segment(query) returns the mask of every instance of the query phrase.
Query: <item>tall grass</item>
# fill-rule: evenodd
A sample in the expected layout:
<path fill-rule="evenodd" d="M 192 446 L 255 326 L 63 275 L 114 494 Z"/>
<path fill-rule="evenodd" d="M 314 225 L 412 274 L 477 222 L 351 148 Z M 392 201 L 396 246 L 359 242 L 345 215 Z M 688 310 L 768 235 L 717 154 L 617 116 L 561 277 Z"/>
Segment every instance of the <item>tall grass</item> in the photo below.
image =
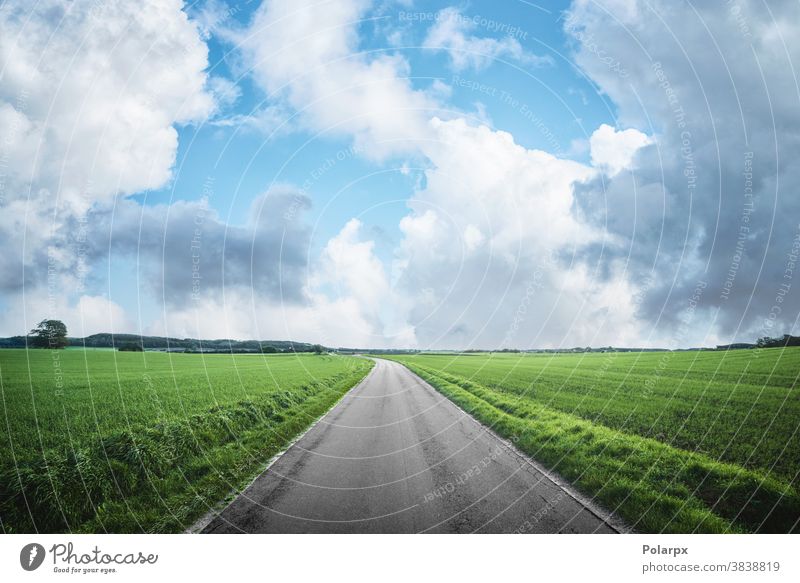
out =
<path fill-rule="evenodd" d="M 623 517 L 638 530 L 649 532 L 795 532 L 800 520 L 800 497 L 795 484 L 784 476 L 796 476 L 800 459 L 786 459 L 781 473 L 760 469 L 771 466 L 768 458 L 749 465 L 722 461 L 718 457 L 677 447 L 666 436 L 675 436 L 677 428 L 663 427 L 662 431 L 629 431 L 648 423 L 635 419 L 637 414 L 652 420 L 652 407 L 668 413 L 669 401 L 662 397 L 650 402 L 642 396 L 639 403 L 628 392 L 615 397 L 610 377 L 594 378 L 594 388 L 580 387 L 574 392 L 588 392 L 613 412 L 600 415 L 602 407 L 587 415 L 588 407 L 567 413 L 561 409 L 574 400 L 569 373 L 579 361 L 570 355 L 563 363 L 561 385 L 565 394 L 560 401 L 557 393 L 519 376 L 530 373 L 530 368 L 513 368 L 512 360 L 526 358 L 542 367 L 550 357 L 512 357 L 496 360 L 485 354 L 483 358 L 456 359 L 441 356 L 397 358 L 466 410 L 516 444 L 534 458 L 554 469 Z M 752 415 L 756 427 L 744 427 L 744 436 L 759 431 L 765 441 L 792 444 L 787 429 L 759 423 L 765 413 L 759 410 Z M 705 429 L 729 415 L 725 408 L 712 409 L 698 408 L 704 416 L 714 412 Z M 603 423 L 621 412 L 627 412 L 627 423 Z M 616 367 L 631 366 L 635 356 L 625 355 Z M 777 445 L 772 452 L 774 462 L 781 460 L 781 449 Z M 491 388 L 476 380 L 480 377 L 493 379 Z M 780 369 L 782 376 L 790 378 L 792 370 Z M 751 447 L 751 453 L 770 451 Z M 550 368 L 551 382 L 558 371 Z M 706 431 L 695 435 L 699 443 Z M 678 410 L 685 404 L 677 402 L 675 406 Z M 459 370 L 459 375 L 444 371 Z M 674 416 L 660 417 L 674 421 Z M 794 417 L 794 428 L 800 421 Z"/>
<path fill-rule="evenodd" d="M 371 364 L 365 360 L 317 356 L 210 356 L 62 352 L 60 367 L 63 394 L 56 398 L 46 398 L 56 387 L 42 377 L 51 373 L 42 352 L 0 351 L 0 378 L 3 382 L 3 401 L 8 430 L 4 433 L 5 451 L 0 461 L 0 514 L 5 532 L 60 531 L 167 532 L 180 530 L 264 467 L 263 463 L 324 412 L 368 371 Z M 26 375 L 24 363 L 35 363 Z M 198 371 L 205 377 L 205 386 L 198 379 Z M 28 432 L 20 425 L 28 420 Z"/>
<path fill-rule="evenodd" d="M 451 355 L 419 356 L 403 360 L 471 380 L 497 392 L 542 405 L 623 432 L 652 438 L 672 446 L 765 473 L 797 485 L 800 469 L 800 399 L 796 388 L 800 377 L 800 347 L 756 351 L 559 354 L 512 355 L 506 354 L 487 354 L 464 357 Z"/>

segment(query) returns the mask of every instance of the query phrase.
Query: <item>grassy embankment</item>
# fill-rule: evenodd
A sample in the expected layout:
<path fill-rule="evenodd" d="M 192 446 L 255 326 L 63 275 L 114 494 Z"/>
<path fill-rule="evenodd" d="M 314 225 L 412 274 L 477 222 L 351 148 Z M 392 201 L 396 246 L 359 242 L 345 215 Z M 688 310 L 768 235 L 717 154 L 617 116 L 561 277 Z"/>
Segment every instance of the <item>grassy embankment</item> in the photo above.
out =
<path fill-rule="evenodd" d="M 372 362 L 348 357 L 305 355 L 202 355 L 100 351 L 0 350 L 0 389 L 3 419 L 0 442 L 0 525 L 5 532 L 104 532 L 172 532 L 181 530 L 260 471 L 266 461 L 327 410 L 371 369 Z"/>

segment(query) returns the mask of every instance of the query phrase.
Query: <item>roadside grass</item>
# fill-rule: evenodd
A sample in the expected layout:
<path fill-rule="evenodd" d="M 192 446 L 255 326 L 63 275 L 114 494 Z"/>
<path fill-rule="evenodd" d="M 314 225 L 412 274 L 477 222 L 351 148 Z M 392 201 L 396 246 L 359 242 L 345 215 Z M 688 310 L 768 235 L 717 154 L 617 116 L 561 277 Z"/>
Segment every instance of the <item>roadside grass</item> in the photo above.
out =
<path fill-rule="evenodd" d="M 513 386 L 530 385 L 530 377 L 520 380 L 529 370 L 512 369 L 514 360 L 529 359 L 543 367 L 550 357 L 510 357 L 492 361 L 492 356 L 464 359 L 438 355 L 429 357 L 390 357 L 403 363 L 464 409 L 505 437 L 510 439 L 527 454 L 559 473 L 607 507 L 615 511 L 637 530 L 645 532 L 797 532 L 800 519 L 800 496 L 794 483 L 784 477 L 793 468 L 796 476 L 798 459 L 786 460 L 782 473 L 759 469 L 767 463 L 763 460 L 749 468 L 737 463 L 721 461 L 707 454 L 682 449 L 661 439 L 630 432 L 629 428 L 642 426 L 635 417 L 643 408 L 630 393 L 617 396 L 609 389 L 607 377 L 595 381 L 592 390 L 601 394 L 605 390 L 606 409 L 627 409 L 631 422 L 621 425 L 625 430 L 606 425 L 601 421 L 615 416 L 587 416 L 587 408 L 577 408 L 584 416 L 559 410 L 554 403 L 566 408 L 574 396 L 570 391 L 570 377 L 562 371 L 563 401 L 558 401 L 558 395 L 544 391 L 536 382 L 528 392 L 515 390 Z M 759 430 L 771 442 L 782 437 L 769 434 L 784 428 L 761 424 L 762 411 L 751 415 L 755 426 L 746 435 Z M 511 388 L 504 390 L 482 384 L 475 379 L 492 375 L 498 385 L 501 377 L 511 378 Z M 670 401 L 662 399 L 654 405 L 668 413 Z M 626 358 L 631 365 L 636 355 L 623 355 L 617 366 L 622 367 Z M 715 413 L 724 420 L 729 411 L 718 409 Z M 793 433 L 782 433 L 784 447 Z M 551 383 L 558 371 L 549 369 Z M 460 367 L 459 374 L 445 372 Z M 569 363 L 563 362 L 563 370 L 570 370 Z M 472 368 L 470 379 L 464 374 Z M 671 366 L 686 365 L 680 361 Z M 686 366 L 682 374 L 690 374 Z M 799 422 L 795 416 L 794 430 Z"/>
<path fill-rule="evenodd" d="M 0 376 L 5 421 L 0 462 L 0 515 L 4 532 L 175 532 L 183 529 L 263 469 L 264 463 L 319 417 L 370 370 L 372 363 L 363 359 L 307 355 L 195 355 L 152 353 L 60 352 L 54 369 L 51 351 L 0 350 Z"/>
<path fill-rule="evenodd" d="M 623 432 L 652 438 L 675 447 L 762 472 L 800 487 L 800 397 L 797 386 L 800 379 L 800 348 L 730 351 L 563 354 L 495 354 L 416 356 L 399 358 L 404 362 L 415 363 L 474 381 L 494 391 L 528 400 Z"/>

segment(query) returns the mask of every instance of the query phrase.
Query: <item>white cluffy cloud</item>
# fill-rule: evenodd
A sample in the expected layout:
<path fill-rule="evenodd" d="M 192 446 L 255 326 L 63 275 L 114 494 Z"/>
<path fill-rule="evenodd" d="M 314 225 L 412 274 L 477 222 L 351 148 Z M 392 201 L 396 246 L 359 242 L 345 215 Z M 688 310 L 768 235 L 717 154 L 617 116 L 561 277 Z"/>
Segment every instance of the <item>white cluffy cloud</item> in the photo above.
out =
<path fill-rule="evenodd" d="M 630 169 L 636 152 L 643 147 L 654 142 L 649 136 L 633 128 L 617 131 L 612 127 L 603 123 L 598 129 L 594 131 L 590 139 L 591 160 L 593 165 L 606 171 L 609 176 L 613 176 L 626 169 Z"/>
<path fill-rule="evenodd" d="M 597 343 L 599 338 L 613 338 L 616 342 L 633 341 L 637 330 L 629 287 L 619 265 L 612 268 L 618 277 L 612 282 L 599 281 L 591 267 L 576 259 L 583 248 L 592 245 L 612 245 L 601 229 L 591 226 L 574 213 L 574 186 L 595 178 L 597 169 L 518 145 L 509 133 L 469 124 L 463 119 L 445 121 L 433 119 L 430 126 L 437 139 L 426 143 L 422 150 L 433 166 L 426 173 L 426 185 L 409 202 L 412 212 L 400 222 L 403 237 L 395 264 L 395 292 L 406 298 L 408 324 L 414 326 L 419 345 L 442 347 L 552 346 Z"/>
<path fill-rule="evenodd" d="M 399 224 L 403 238 L 389 270 L 379 260 L 359 221 L 353 219 L 325 246 L 319 262 L 312 264 L 303 306 L 284 306 L 283 313 L 293 313 L 286 325 L 296 339 L 302 328 L 313 338 L 354 346 L 413 345 L 434 346 L 559 344 L 565 339 L 588 343 L 605 328 L 618 340 L 636 331 L 623 273 L 613 283 L 597 283 L 593 270 L 575 259 L 575 252 L 589 245 L 613 245 L 600 228 L 591 227 L 574 212 L 574 186 L 598 176 L 598 170 L 630 164 L 631 151 L 613 158 L 607 148 L 602 162 L 589 166 L 517 145 L 510 133 L 436 115 L 440 93 L 415 91 L 407 80 L 409 63 L 394 54 L 360 52 L 358 30 L 372 3 L 366 0 L 324 3 L 269 0 L 260 7 L 246 31 L 232 34 L 244 50 L 245 62 L 275 107 L 295 111 L 301 124 L 312 131 L 351 137 L 366 155 L 378 158 L 396 154 L 425 157 L 430 165 L 424 187 L 408 202 L 412 210 Z M 475 37 L 472 25 L 451 7 L 429 31 L 426 46 L 447 49 L 454 68 L 481 68 L 497 57 L 539 65 L 546 61 L 524 51 L 516 40 Z M 512 326 L 519 302 L 535 302 L 523 325 Z M 258 321 L 269 327 L 275 322 L 255 317 L 241 324 L 251 330 Z M 563 322 L 582 314 L 574 325 L 565 329 Z M 605 272 L 620 273 L 617 266 Z M 523 328 L 509 335 L 509 328 Z"/>
<path fill-rule="evenodd" d="M 204 119 L 215 110 L 214 94 L 207 89 L 207 49 L 177 0 L 153 1 L 133 4 L 121 0 L 97 3 L 89 7 L 62 0 L 48 0 L 31 5 L 23 2 L 5 2 L 0 10 L 0 20 L 4 32 L 0 40 L 0 60 L 3 64 L 3 82 L 0 94 L 7 124 L 13 124 L 14 144 L 10 168 L 22 168 L 15 178 L 34 183 L 33 191 L 46 187 L 66 205 L 85 206 L 84 197 L 94 199 L 159 187 L 169 179 L 177 144 L 177 133 L 173 125 Z"/>
<path fill-rule="evenodd" d="M 1 322 L 0 335 L 21 335 L 31 329 L 41 320 L 52 315 L 63 321 L 66 325 L 70 336 L 80 337 L 102 332 L 129 333 L 137 329 L 136 324 L 120 305 L 101 295 L 80 295 L 75 302 L 64 296 L 53 296 L 36 291 L 15 299 L 15 308 L 4 314 Z"/>
<path fill-rule="evenodd" d="M 263 2 L 246 31 L 231 34 L 232 38 L 242 49 L 255 80 L 269 95 L 271 101 L 288 103 L 308 129 L 315 132 L 351 136 L 366 155 L 378 158 L 397 153 L 408 153 L 417 150 L 416 142 L 426 135 L 426 121 L 438 104 L 429 94 L 412 89 L 408 62 L 397 54 L 359 52 L 357 29 L 371 3 L 367 0 L 343 0 L 321 3 L 314 0 L 270 0 Z"/>
<path fill-rule="evenodd" d="M 29 299 L 35 305 L 36 287 L 42 285 L 50 270 L 58 280 L 60 296 L 80 293 L 74 274 L 79 258 L 75 251 L 79 222 L 95 203 L 110 203 L 115 197 L 161 187 L 170 179 L 179 140 L 175 126 L 203 120 L 217 111 L 217 94 L 225 100 L 235 99 L 235 91 L 226 82 L 210 81 L 206 73 L 208 51 L 196 27 L 182 10 L 183 4 L 180 0 L 153 0 L 133 3 L 122 0 L 88 3 L 59 0 L 44 0 L 34 3 L 11 0 L 0 5 L 0 128 L 3 168 L 0 179 L 0 244 L 5 251 L 0 258 L 0 286 L 6 294 L 7 317 Z M 28 291 L 28 297 L 21 296 L 23 285 Z"/>
<path fill-rule="evenodd" d="M 700 303 L 720 308 L 719 321 L 762 336 L 763 308 L 774 304 L 776 291 L 758 278 L 779 281 L 797 230 L 798 198 L 782 190 L 799 179 L 797 167 L 786 163 L 798 150 L 798 92 L 785 73 L 800 56 L 800 33 L 790 2 L 774 2 L 771 14 L 744 0 L 738 16 L 700 5 L 691 13 L 664 0 L 574 1 L 565 31 L 575 37 L 576 63 L 619 108 L 619 128 L 652 127 L 659 140 L 637 130 L 600 126 L 589 138 L 591 165 L 521 146 L 513 135 L 439 111 L 451 91 L 440 83 L 425 91 L 413 87 L 409 62 L 395 51 L 363 50 L 359 35 L 374 3 L 367 0 L 265 0 L 244 29 L 230 32 L 230 14 L 216 1 L 203 14 L 202 30 L 186 16 L 178 0 L 82 4 L 56 0 L 35 3 L 5 2 L 0 7 L 0 125 L 2 157 L 8 170 L 0 175 L 0 249 L 0 283 L 7 312 L 0 326 L 14 334 L 54 309 L 77 331 L 121 330 L 132 325 L 122 308 L 101 294 L 78 292 L 75 278 L 61 274 L 55 302 L 36 284 L 52 262 L 64 273 L 76 267 L 73 237 L 87 207 L 114 245 L 143 260 L 137 271 L 168 309 L 143 331 L 175 336 L 285 338 L 351 346 L 496 347 L 705 343 L 715 328 L 680 338 L 655 329 L 681 313 L 699 278 L 722 286 L 737 245 L 742 208 L 742 167 L 752 159 L 754 197 L 758 202 L 732 291 L 724 296 L 708 291 Z M 238 88 L 221 79 L 208 79 L 206 36 L 223 34 L 241 50 L 241 63 L 267 95 L 267 103 L 255 112 L 215 123 L 245 123 L 266 131 L 281 127 L 352 139 L 365 156 L 423 158 L 425 170 L 399 224 L 401 238 L 389 263 L 383 261 L 362 222 L 351 219 L 326 243 L 316 261 L 308 258 L 310 227 L 294 217 L 309 203 L 299 192 L 276 188 L 255 200 L 246 224 L 231 225 L 196 201 L 145 208 L 120 196 L 162 186 L 170 180 L 177 147 L 177 125 L 202 121 L 240 97 Z M 453 69 L 481 69 L 497 58 L 537 66 L 548 61 L 527 52 L 514 38 L 485 38 L 452 7 L 428 31 L 424 46 L 446 51 Z M 198 216 L 203 215 L 202 293 L 190 302 L 186 242 Z M 798 313 L 798 298 L 785 299 L 783 315 Z M 111 253 L 95 244 L 86 260 Z M 712 84 L 727 67 L 731 84 Z M 742 42 L 741 17 L 748 23 L 747 42 Z M 754 90 L 753 70 L 766 85 Z M 655 271 L 657 283 L 642 283 Z"/>
<path fill-rule="evenodd" d="M 448 51 L 452 66 L 457 72 L 470 68 L 477 70 L 483 69 L 497 59 L 507 59 L 527 65 L 538 66 L 553 64 L 552 59 L 548 56 L 540 56 L 525 50 L 517 39 L 511 36 L 506 36 L 499 39 L 488 37 L 480 37 L 471 33 L 477 26 L 471 19 L 466 17 L 455 7 L 449 7 L 437 13 L 439 17 L 428 33 L 422 45 L 427 48 Z"/>
<path fill-rule="evenodd" d="M 450 347 L 553 346 L 635 342 L 639 329 L 635 318 L 634 289 L 626 282 L 622 266 L 613 265 L 613 281 L 601 280 L 589 265 L 577 260 L 579 251 L 590 245 L 612 246 L 616 243 L 574 213 L 574 187 L 598 176 L 597 168 L 518 145 L 509 133 L 467 123 L 465 119 L 443 120 L 433 117 L 427 130 L 435 139 L 426 141 L 420 152 L 431 162 L 424 185 L 409 202 L 410 212 L 400 222 L 402 237 L 389 270 L 376 254 L 374 242 L 366 236 L 361 220 L 351 219 L 325 245 L 318 259 L 309 265 L 302 291 L 295 299 L 283 295 L 298 282 L 283 281 L 280 297 L 254 285 L 238 285 L 235 277 L 229 277 L 223 294 L 216 288 L 195 302 L 173 305 L 148 332 L 174 336 L 276 338 L 317 341 L 330 346 L 370 347 L 393 346 Z M 231 247 L 240 238 L 227 228 Z M 248 258 L 253 254 L 245 244 L 240 255 Z M 212 312 L 221 316 L 210 320 L 201 315 Z M 149 237 L 158 242 L 169 239 L 160 235 Z M 243 233 L 241 240 L 252 240 L 255 235 Z M 225 267 L 240 263 L 229 257 Z M 268 267 L 260 260 L 259 273 Z M 239 280 L 247 281 L 247 269 Z M 290 266 L 281 262 L 283 273 Z"/>

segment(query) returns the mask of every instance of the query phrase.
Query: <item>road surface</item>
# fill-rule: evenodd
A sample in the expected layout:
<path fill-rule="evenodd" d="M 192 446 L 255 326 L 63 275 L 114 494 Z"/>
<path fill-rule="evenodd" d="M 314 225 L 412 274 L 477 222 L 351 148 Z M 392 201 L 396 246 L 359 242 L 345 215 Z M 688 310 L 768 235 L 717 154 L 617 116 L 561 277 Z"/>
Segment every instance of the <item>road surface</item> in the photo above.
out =
<path fill-rule="evenodd" d="M 399 363 L 378 359 L 372 372 L 205 527 L 203 533 L 473 533 L 531 532 L 536 533 L 610 533 L 620 529 L 616 522 L 549 475 Z"/>

